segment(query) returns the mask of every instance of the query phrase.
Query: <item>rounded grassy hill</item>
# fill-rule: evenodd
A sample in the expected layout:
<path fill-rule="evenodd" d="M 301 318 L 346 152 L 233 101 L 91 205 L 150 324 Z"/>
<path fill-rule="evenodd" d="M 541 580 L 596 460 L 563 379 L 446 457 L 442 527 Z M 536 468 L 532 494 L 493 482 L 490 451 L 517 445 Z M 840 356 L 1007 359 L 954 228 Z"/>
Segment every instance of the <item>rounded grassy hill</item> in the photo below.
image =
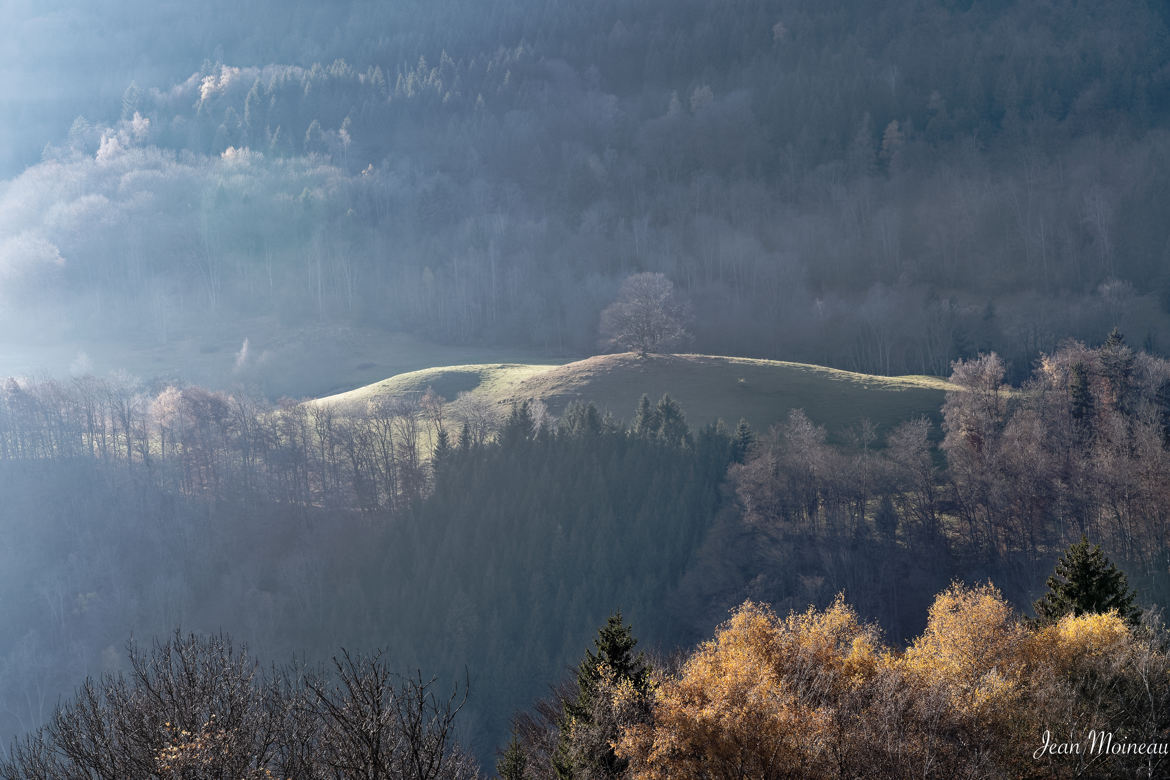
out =
<path fill-rule="evenodd" d="M 375 398 L 425 392 L 429 388 L 450 402 L 463 392 L 481 395 L 506 408 L 514 401 L 540 400 L 557 416 L 574 400 L 588 401 L 618 417 L 628 420 L 643 393 L 655 400 L 667 392 L 680 403 L 692 428 L 722 419 L 733 425 L 742 416 L 757 430 L 765 430 L 799 408 L 836 438 L 868 418 L 880 431 L 921 415 L 937 418 L 949 384 L 938 378 L 921 376 L 879 377 L 806 364 L 756 359 L 690 354 L 648 355 L 625 353 L 592 357 L 562 365 L 491 363 L 438 367 L 403 373 L 366 386 L 318 400 L 349 410 L 362 409 Z"/>

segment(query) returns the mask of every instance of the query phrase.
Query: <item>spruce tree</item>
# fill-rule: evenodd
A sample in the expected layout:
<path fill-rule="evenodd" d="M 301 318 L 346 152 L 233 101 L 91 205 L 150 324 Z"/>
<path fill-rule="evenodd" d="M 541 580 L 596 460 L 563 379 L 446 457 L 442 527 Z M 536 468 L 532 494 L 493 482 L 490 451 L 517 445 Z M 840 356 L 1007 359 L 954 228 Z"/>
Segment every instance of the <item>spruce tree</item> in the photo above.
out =
<path fill-rule="evenodd" d="M 874 525 L 883 538 L 891 540 L 896 539 L 899 517 L 890 495 L 887 493 L 882 495 L 876 512 L 874 516 Z"/>
<path fill-rule="evenodd" d="M 1078 362 L 1071 367 L 1069 376 L 1070 410 L 1074 419 L 1081 423 L 1088 424 L 1092 419 L 1094 407 L 1093 397 L 1089 385 L 1086 369 L 1083 363 Z"/>
<path fill-rule="evenodd" d="M 514 732 L 507 747 L 502 754 L 496 765 L 500 780 L 524 780 L 527 767 L 527 757 Z"/>
<path fill-rule="evenodd" d="M 680 405 L 666 393 L 657 405 L 656 410 L 661 423 L 659 438 L 663 441 L 673 446 L 687 446 L 690 442 L 690 434 L 685 417 Z"/>
<path fill-rule="evenodd" d="M 438 432 L 435 445 L 432 456 L 432 467 L 433 473 L 437 476 L 445 467 L 449 462 L 453 453 L 453 449 L 450 443 L 448 434 L 445 429 L 440 428 Z"/>
<path fill-rule="evenodd" d="M 656 438 L 661 428 L 662 420 L 657 410 L 652 404 L 647 394 L 643 394 L 636 409 L 631 431 L 636 437 L 644 439 Z"/>
<path fill-rule="evenodd" d="M 600 668 L 605 667 L 612 671 L 615 681 L 630 680 L 639 692 L 645 689 L 649 671 L 643 653 L 633 654 L 637 642 L 632 633 L 632 627 L 624 624 L 620 609 L 609 617 L 605 626 L 600 629 L 594 642 L 597 652 L 586 650 L 586 656 L 579 665 L 576 674 L 579 694 L 576 705 L 570 705 L 572 714 L 583 717 L 591 705 L 597 682 L 601 679 Z"/>
<path fill-rule="evenodd" d="M 528 401 L 526 400 L 519 404 L 512 402 L 511 413 L 500 431 L 499 440 L 504 450 L 512 450 L 527 442 L 533 434 L 534 424 Z"/>
<path fill-rule="evenodd" d="M 1122 411 L 1128 411 L 1135 367 L 1135 357 L 1133 352 L 1127 345 L 1119 329 L 1114 327 L 1099 351 L 1103 372 L 1112 389 L 1114 407 Z"/>
<path fill-rule="evenodd" d="M 591 402 L 586 403 L 576 400 L 568 405 L 560 422 L 560 429 L 562 433 L 572 437 L 595 437 L 602 433 L 604 426 L 602 418 L 595 405 Z"/>
<path fill-rule="evenodd" d="M 732 458 L 735 462 L 742 463 L 751 447 L 755 442 L 756 437 L 749 424 L 744 418 L 740 418 L 735 430 L 732 441 Z"/>
<path fill-rule="evenodd" d="M 1155 398 L 1155 402 L 1158 413 L 1162 434 L 1163 444 L 1164 447 L 1170 448 L 1170 379 L 1162 381 L 1159 386 Z"/>
<path fill-rule="evenodd" d="M 1121 618 L 1132 624 L 1137 624 L 1142 613 L 1134 604 L 1135 592 L 1129 589 L 1126 576 L 1104 555 L 1099 545 L 1091 545 L 1083 535 L 1081 541 L 1069 547 L 1058 562 L 1054 574 L 1047 579 L 1048 592 L 1034 604 L 1038 621 L 1043 624 L 1055 622 L 1067 614 L 1103 613 L 1114 609 Z"/>
<path fill-rule="evenodd" d="M 625 762 L 617 757 L 609 743 L 617 738 L 617 733 L 602 742 L 607 745 L 602 755 L 581 755 L 571 745 L 571 729 L 591 727 L 600 684 L 606 677 L 616 683 L 628 681 L 639 695 L 646 695 L 648 688 L 650 671 L 643 653 L 633 654 L 637 641 L 633 636 L 631 627 L 624 624 L 620 610 L 610 616 L 594 641 L 596 652 L 589 649 L 576 670 L 576 696 L 566 701 L 557 752 L 554 761 L 558 778 L 590 777 L 616 777 L 625 769 Z"/>

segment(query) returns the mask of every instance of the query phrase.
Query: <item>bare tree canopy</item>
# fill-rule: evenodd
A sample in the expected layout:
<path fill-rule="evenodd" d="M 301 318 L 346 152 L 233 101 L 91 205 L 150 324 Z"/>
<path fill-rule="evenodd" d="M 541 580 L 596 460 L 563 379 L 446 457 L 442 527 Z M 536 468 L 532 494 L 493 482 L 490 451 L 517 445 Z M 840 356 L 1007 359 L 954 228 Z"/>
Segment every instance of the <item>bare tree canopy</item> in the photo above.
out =
<path fill-rule="evenodd" d="M 16 742 L 0 761 L 0 777 L 43 780 L 54 778 L 240 778 L 244 780 L 352 778 L 411 778 L 415 780 L 467 780 L 479 776 L 475 762 L 455 740 L 454 721 L 466 700 L 466 686 L 445 697 L 437 693 L 437 680 L 393 674 L 381 650 L 369 655 L 341 653 L 332 676 L 298 666 L 274 667 L 267 673 L 226 635 L 186 636 L 177 631 L 170 639 L 145 650 L 130 643 L 130 676 L 112 675 L 87 679 L 75 697 L 60 704 L 47 725 Z"/>
<path fill-rule="evenodd" d="M 604 344 L 638 352 L 642 355 L 683 343 L 690 337 L 687 327 L 691 318 L 690 305 L 676 294 L 673 283 L 661 273 L 644 272 L 629 276 L 623 283 L 616 301 L 601 313 L 600 329 Z"/>

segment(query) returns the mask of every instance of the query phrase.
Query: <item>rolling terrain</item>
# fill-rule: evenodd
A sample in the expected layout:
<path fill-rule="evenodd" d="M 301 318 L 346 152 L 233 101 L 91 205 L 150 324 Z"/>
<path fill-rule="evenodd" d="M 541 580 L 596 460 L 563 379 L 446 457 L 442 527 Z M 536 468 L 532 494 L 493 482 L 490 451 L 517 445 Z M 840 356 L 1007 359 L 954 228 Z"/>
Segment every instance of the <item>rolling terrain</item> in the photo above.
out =
<path fill-rule="evenodd" d="M 841 438 L 867 418 L 882 432 L 902 421 L 925 415 L 936 421 L 949 383 L 939 378 L 921 376 L 887 377 L 861 374 L 807 364 L 757 359 L 691 354 L 637 356 L 634 352 L 593 357 L 561 365 L 506 363 L 488 363 L 439 367 L 409 372 L 319 400 L 351 409 L 362 408 L 375 398 L 425 392 L 428 387 L 450 401 L 462 393 L 481 394 L 503 407 L 524 400 L 541 400 L 554 415 L 560 415 L 573 400 L 589 401 L 620 418 L 629 418 L 643 392 L 655 400 L 666 392 L 679 401 L 694 429 L 722 419 L 733 425 L 741 416 L 760 432 L 785 418 L 791 409 L 803 409 L 813 421 L 826 427 L 834 437 Z"/>

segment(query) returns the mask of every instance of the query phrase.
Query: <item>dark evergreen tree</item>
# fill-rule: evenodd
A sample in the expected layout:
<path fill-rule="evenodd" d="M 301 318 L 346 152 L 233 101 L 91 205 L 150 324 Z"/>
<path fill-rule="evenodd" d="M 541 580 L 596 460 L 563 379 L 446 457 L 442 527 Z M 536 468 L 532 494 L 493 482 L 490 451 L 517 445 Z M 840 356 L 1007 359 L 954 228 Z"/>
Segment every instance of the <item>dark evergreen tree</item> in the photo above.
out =
<path fill-rule="evenodd" d="M 874 522 L 878 531 L 884 538 L 893 540 L 896 536 L 899 518 L 889 494 L 883 494 L 874 517 Z"/>
<path fill-rule="evenodd" d="M 502 754 L 496 765 L 500 780 L 524 780 L 527 767 L 527 757 L 514 732 L 507 748 Z"/>
<path fill-rule="evenodd" d="M 617 739 L 617 733 L 604 742 L 607 746 L 601 755 L 584 756 L 570 749 L 571 729 L 591 725 L 597 702 L 599 684 L 607 678 L 616 683 L 629 682 L 639 695 L 646 695 L 650 671 L 643 653 L 633 653 L 637 643 L 630 626 L 625 625 L 620 610 L 610 616 L 594 641 L 596 652 L 588 650 L 576 670 L 576 696 L 566 701 L 555 765 L 560 778 L 595 777 L 616 777 L 624 770 L 626 762 L 616 756 L 610 742 Z"/>
<path fill-rule="evenodd" d="M 1163 443 L 1164 447 L 1170 448 L 1170 379 L 1162 381 L 1158 388 L 1155 399 L 1162 431 Z"/>
<path fill-rule="evenodd" d="M 637 438 L 650 439 L 657 437 L 661 429 L 662 421 L 657 409 L 653 406 L 647 394 L 643 394 L 639 402 L 632 425 L 632 432 Z"/>
<path fill-rule="evenodd" d="M 499 439 L 501 446 L 506 450 L 512 450 L 530 440 L 533 433 L 534 423 L 530 410 L 529 402 L 526 400 L 519 404 L 512 402 L 511 411 L 500 432 Z"/>
<path fill-rule="evenodd" d="M 1131 393 L 1135 359 L 1134 353 L 1127 345 L 1121 332 L 1115 327 L 1110 333 L 1100 350 L 1103 371 L 1112 391 L 1112 402 L 1118 409 L 1127 410 Z"/>
<path fill-rule="evenodd" d="M 600 434 L 604 427 L 602 417 L 592 402 L 585 404 L 574 400 L 566 409 L 561 422 L 561 432 L 573 437 L 596 436 Z"/>
<path fill-rule="evenodd" d="M 570 705 L 572 714 L 584 717 L 586 710 L 580 708 L 592 701 L 597 681 L 601 678 L 600 668 L 605 667 L 612 671 L 615 680 L 630 680 L 637 691 L 645 691 L 648 680 L 649 672 L 644 653 L 633 653 L 638 641 L 632 633 L 632 627 L 624 623 L 620 609 L 609 617 L 605 626 L 600 629 L 594 643 L 597 651 L 587 650 L 586 655 L 577 668 L 577 679 L 579 694 L 576 706 Z"/>
<path fill-rule="evenodd" d="M 667 394 L 662 397 L 657 406 L 656 411 L 661 421 L 661 426 L 659 432 L 659 438 L 672 446 L 686 445 L 690 443 L 690 435 L 683 412 L 679 404 Z"/>
<path fill-rule="evenodd" d="M 736 462 L 743 463 L 747 453 L 757 438 L 745 418 L 741 418 L 736 427 L 732 440 L 732 459 Z"/>
<path fill-rule="evenodd" d="M 1084 364 L 1077 362 L 1070 369 L 1069 388 L 1071 412 L 1074 419 L 1080 423 L 1088 425 L 1093 419 L 1094 402 L 1088 380 L 1087 372 Z"/>
<path fill-rule="evenodd" d="M 1048 592 L 1034 604 L 1038 621 L 1042 623 L 1054 622 L 1068 614 L 1103 613 L 1114 609 L 1121 618 L 1132 624 L 1139 622 L 1142 613 L 1134 604 L 1135 592 L 1129 589 L 1126 576 L 1104 554 L 1099 545 L 1091 545 L 1083 535 L 1081 541 L 1069 547 L 1058 562 L 1054 574 L 1047 579 Z"/>
<path fill-rule="evenodd" d="M 440 429 L 437 435 L 434 449 L 432 457 L 432 468 L 436 474 L 440 472 L 449 461 L 453 452 L 446 429 Z"/>

